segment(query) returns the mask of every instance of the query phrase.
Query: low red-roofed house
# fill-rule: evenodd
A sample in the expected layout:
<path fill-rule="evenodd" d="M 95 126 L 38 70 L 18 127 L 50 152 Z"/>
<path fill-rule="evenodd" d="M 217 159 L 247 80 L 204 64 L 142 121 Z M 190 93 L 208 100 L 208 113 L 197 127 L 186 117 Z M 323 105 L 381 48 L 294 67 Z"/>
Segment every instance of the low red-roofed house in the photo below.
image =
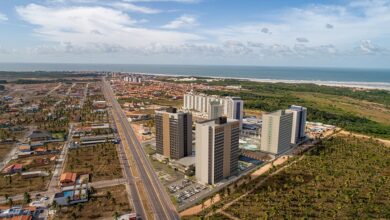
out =
<path fill-rule="evenodd" d="M 19 151 L 23 152 L 27 152 L 31 151 L 31 146 L 28 144 L 20 144 L 18 148 L 19 148 Z"/>
<path fill-rule="evenodd" d="M 69 173 L 63 173 L 60 178 L 60 183 L 62 187 L 67 186 L 75 185 L 76 181 L 77 175 L 76 173 L 72 173 L 68 172 Z"/>
<path fill-rule="evenodd" d="M 32 220 L 32 216 L 30 215 L 21 215 L 19 216 L 15 216 L 10 219 L 11 220 Z"/>
<path fill-rule="evenodd" d="M 23 165 L 21 164 L 15 164 L 13 168 L 13 170 L 15 173 L 18 172 L 22 172 L 23 168 Z"/>
<path fill-rule="evenodd" d="M 46 149 L 42 147 L 39 147 L 34 150 L 36 154 L 45 154 L 46 153 Z"/>
<path fill-rule="evenodd" d="M 23 165 L 21 164 L 13 164 L 11 165 L 10 165 L 3 169 L 2 173 L 5 174 L 11 174 L 15 173 L 22 172 L 23 168 Z"/>
<path fill-rule="evenodd" d="M 3 175 L 4 174 L 10 174 L 11 173 L 14 166 L 15 165 L 10 165 L 6 167 L 2 170 Z"/>

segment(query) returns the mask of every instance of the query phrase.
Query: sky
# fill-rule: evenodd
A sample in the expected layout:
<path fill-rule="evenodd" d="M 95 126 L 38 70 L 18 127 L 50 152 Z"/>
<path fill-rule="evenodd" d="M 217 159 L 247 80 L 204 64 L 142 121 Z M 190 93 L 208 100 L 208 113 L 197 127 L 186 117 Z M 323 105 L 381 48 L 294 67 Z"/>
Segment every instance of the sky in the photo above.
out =
<path fill-rule="evenodd" d="M 272 66 L 304 66 L 374 68 L 390 68 L 390 0 L 339 0 L 319 1 L 295 0 L 137 0 L 0 0 L 0 64 L 10 62 L 55 63 L 170 64 L 245 65 Z"/>

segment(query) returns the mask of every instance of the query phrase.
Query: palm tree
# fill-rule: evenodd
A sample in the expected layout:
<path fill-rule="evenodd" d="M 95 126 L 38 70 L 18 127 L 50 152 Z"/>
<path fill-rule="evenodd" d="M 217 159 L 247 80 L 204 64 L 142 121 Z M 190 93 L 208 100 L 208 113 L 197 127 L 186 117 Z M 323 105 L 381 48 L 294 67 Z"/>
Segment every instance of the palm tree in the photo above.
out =
<path fill-rule="evenodd" d="M 71 215 L 72 219 L 76 220 L 77 218 L 77 216 L 75 212 L 74 211 Z"/>
<path fill-rule="evenodd" d="M 58 203 L 54 200 L 51 205 L 51 208 L 55 210 L 59 209 L 58 208 Z"/>
<path fill-rule="evenodd" d="M 230 187 L 228 185 L 226 192 L 227 190 L 227 192 L 228 197 L 231 193 Z"/>
<path fill-rule="evenodd" d="M 13 205 L 13 201 L 12 198 L 8 198 L 7 202 L 10 207 L 14 206 Z"/>
<path fill-rule="evenodd" d="M 25 192 L 23 196 L 24 196 L 24 203 L 27 204 L 31 202 L 31 197 L 29 193 L 27 192 Z"/>
<path fill-rule="evenodd" d="M 12 176 L 8 176 L 8 183 L 11 184 L 12 184 Z"/>
<path fill-rule="evenodd" d="M 118 220 L 119 218 L 119 214 L 116 210 L 113 215 L 114 220 Z"/>
<path fill-rule="evenodd" d="M 78 202 L 77 207 L 78 212 L 82 212 L 81 211 L 83 207 L 83 206 L 80 202 L 79 204 Z"/>
<path fill-rule="evenodd" d="M 107 191 L 106 194 L 107 199 L 111 199 L 112 195 L 110 191 Z"/>

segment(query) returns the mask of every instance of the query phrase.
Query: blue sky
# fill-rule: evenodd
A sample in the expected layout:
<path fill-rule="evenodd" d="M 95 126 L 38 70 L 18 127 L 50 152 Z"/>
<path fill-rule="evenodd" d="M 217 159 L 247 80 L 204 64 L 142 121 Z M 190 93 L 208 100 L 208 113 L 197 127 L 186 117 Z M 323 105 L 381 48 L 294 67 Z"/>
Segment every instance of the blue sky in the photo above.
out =
<path fill-rule="evenodd" d="M 390 0 L 357 0 L 311 1 L 299 0 L 291 1 L 271 0 L 139 0 L 37 0 L 33 1 L 17 0 L 0 0 L 0 62 L 100 63 L 193 64 L 243 65 L 289 66 L 363 67 L 390 68 Z"/>

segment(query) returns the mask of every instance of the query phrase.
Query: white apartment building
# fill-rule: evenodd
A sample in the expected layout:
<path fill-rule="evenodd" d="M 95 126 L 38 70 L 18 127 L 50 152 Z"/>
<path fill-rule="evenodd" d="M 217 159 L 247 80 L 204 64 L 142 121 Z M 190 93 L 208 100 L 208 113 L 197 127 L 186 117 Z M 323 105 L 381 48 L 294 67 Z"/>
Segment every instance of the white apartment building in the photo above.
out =
<path fill-rule="evenodd" d="M 196 177 L 198 181 L 204 184 L 214 184 L 228 177 L 238 174 L 239 141 L 239 121 L 230 119 L 229 120 L 225 117 L 221 117 L 217 119 L 205 121 L 204 122 L 196 123 L 196 139 L 195 170 Z"/>
<path fill-rule="evenodd" d="M 223 105 L 218 101 L 211 101 L 208 106 L 208 112 L 207 110 L 208 119 L 215 119 L 220 117 L 223 116 Z"/>
<path fill-rule="evenodd" d="M 305 129 L 307 114 L 307 110 L 306 108 L 301 106 L 291 105 L 289 109 L 285 110 L 288 112 L 292 113 L 293 115 L 292 129 L 291 142 L 292 144 L 296 144 L 301 140 L 305 138 Z"/>
<path fill-rule="evenodd" d="M 240 129 L 242 129 L 243 113 L 243 104 L 244 104 L 240 97 L 226 97 L 225 101 L 226 101 L 225 107 L 227 112 L 226 111 L 226 116 L 231 119 L 235 119 L 239 121 L 240 121 Z"/>
<path fill-rule="evenodd" d="M 274 154 L 279 154 L 289 149 L 291 145 L 292 128 L 293 120 L 293 112 L 288 112 L 284 110 L 281 110 L 267 114 L 264 114 L 262 118 L 263 119 L 261 137 L 261 143 L 260 150 L 266 152 Z"/>
<path fill-rule="evenodd" d="M 209 114 L 210 104 L 212 102 L 218 102 L 222 105 L 223 111 L 223 115 L 231 119 L 235 119 L 240 121 L 240 129 L 242 128 L 243 110 L 244 101 L 239 97 L 223 97 L 212 95 L 209 96 L 205 94 L 199 94 L 192 92 L 184 94 L 183 109 L 196 111 L 208 115 L 208 118 L 210 118 Z"/>

